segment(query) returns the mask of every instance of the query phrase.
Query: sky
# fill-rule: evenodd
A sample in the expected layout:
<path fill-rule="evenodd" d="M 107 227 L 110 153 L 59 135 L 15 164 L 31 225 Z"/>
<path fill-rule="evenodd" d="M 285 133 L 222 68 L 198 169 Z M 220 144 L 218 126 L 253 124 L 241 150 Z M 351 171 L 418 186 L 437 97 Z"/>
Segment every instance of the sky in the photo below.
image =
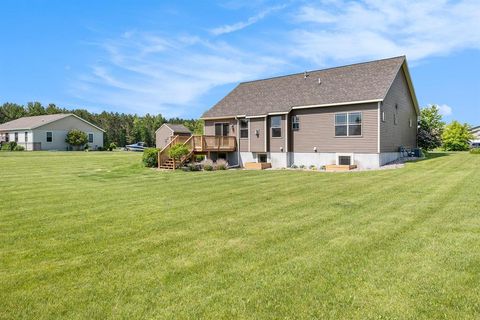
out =
<path fill-rule="evenodd" d="M 68 108 L 85 108 L 93 112 L 110 111 L 143 114 L 148 113 L 174 117 L 196 118 L 216 103 L 240 82 L 402 55 L 406 55 L 420 106 L 438 104 L 446 121 L 457 120 L 480 126 L 480 0 L 387 1 L 383 0 L 348 1 L 343 0 L 305 1 L 298 0 L 272 1 L 260 0 L 238 1 L 215 1 L 83 0 L 1 0 L 0 5 L 0 103 L 38 101 Z"/>

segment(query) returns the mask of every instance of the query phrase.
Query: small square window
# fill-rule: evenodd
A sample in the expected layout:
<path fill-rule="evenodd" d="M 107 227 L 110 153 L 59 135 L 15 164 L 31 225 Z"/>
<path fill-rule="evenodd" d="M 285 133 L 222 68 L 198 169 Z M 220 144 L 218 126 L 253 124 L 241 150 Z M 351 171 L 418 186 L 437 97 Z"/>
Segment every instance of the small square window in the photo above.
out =
<path fill-rule="evenodd" d="M 258 162 L 261 163 L 266 163 L 267 161 L 267 155 L 265 154 L 258 154 Z"/>

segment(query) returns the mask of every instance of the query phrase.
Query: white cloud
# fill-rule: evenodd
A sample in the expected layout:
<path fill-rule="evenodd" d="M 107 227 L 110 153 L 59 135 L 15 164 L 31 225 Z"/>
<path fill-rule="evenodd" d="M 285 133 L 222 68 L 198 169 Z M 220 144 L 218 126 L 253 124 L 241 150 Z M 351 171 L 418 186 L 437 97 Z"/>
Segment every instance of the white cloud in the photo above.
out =
<path fill-rule="evenodd" d="M 286 8 L 285 4 L 280 6 L 277 6 L 268 8 L 262 11 L 258 14 L 249 18 L 245 21 L 234 23 L 235 24 L 226 25 L 211 29 L 210 31 L 212 34 L 217 36 L 241 30 L 249 26 L 254 24 L 263 19 L 268 15 L 274 12 Z"/>
<path fill-rule="evenodd" d="M 448 116 L 452 115 L 452 108 L 449 106 L 445 104 L 441 104 L 443 105 L 438 105 L 439 111 L 440 114 L 444 116 Z"/>
<path fill-rule="evenodd" d="M 200 113 L 211 106 L 201 105 L 200 99 L 213 88 L 224 85 L 257 78 L 272 72 L 283 64 L 283 60 L 239 50 L 223 42 L 209 42 L 196 37 L 183 36 L 176 39 L 164 38 L 157 35 L 144 33 L 131 33 L 128 37 L 105 41 L 101 46 L 107 56 L 101 61 L 91 66 L 90 72 L 80 75 L 70 90 L 76 98 L 92 103 L 115 107 L 124 111 L 140 113 L 160 113 L 169 117 Z"/>
<path fill-rule="evenodd" d="M 421 1 L 408 0 L 403 1 L 366 0 L 357 2 L 349 1 L 330 1 L 328 5 L 320 3 L 316 5 L 309 4 L 300 8 L 294 16 L 295 27 L 290 36 L 292 44 L 290 52 L 293 56 L 302 57 L 321 65 L 332 61 L 337 62 L 386 57 L 406 54 L 409 60 L 414 61 L 437 55 L 445 55 L 457 50 L 468 48 L 480 49 L 480 6 L 477 0 L 467 0 L 452 2 L 443 0 Z"/>

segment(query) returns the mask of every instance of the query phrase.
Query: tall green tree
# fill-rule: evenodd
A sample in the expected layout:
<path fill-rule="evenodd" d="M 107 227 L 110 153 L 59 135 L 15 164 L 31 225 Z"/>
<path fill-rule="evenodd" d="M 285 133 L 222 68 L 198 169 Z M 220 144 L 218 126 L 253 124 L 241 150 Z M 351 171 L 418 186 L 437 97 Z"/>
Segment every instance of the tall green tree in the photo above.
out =
<path fill-rule="evenodd" d="M 442 146 L 444 150 L 449 151 L 467 151 L 470 147 L 470 142 L 474 137 L 472 133 L 470 132 L 470 128 L 468 124 L 462 124 L 457 121 L 453 121 L 452 123 L 446 126 L 442 136 L 443 142 Z"/>
<path fill-rule="evenodd" d="M 437 105 L 431 105 L 433 106 L 426 107 L 421 110 L 421 118 L 419 124 L 419 128 L 417 138 L 419 147 L 428 150 L 432 150 L 441 146 L 442 144 L 442 135 L 445 124 L 440 113 Z"/>

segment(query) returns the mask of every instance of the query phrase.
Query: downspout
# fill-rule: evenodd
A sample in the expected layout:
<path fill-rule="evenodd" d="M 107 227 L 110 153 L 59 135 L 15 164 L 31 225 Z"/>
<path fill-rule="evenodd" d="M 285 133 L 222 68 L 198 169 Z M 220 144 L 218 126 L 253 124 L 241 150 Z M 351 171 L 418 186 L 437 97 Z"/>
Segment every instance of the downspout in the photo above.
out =
<path fill-rule="evenodd" d="M 240 132 L 240 121 L 236 115 L 235 118 L 237 121 L 237 133 L 236 131 L 237 139 L 237 165 L 231 167 L 240 167 Z"/>

